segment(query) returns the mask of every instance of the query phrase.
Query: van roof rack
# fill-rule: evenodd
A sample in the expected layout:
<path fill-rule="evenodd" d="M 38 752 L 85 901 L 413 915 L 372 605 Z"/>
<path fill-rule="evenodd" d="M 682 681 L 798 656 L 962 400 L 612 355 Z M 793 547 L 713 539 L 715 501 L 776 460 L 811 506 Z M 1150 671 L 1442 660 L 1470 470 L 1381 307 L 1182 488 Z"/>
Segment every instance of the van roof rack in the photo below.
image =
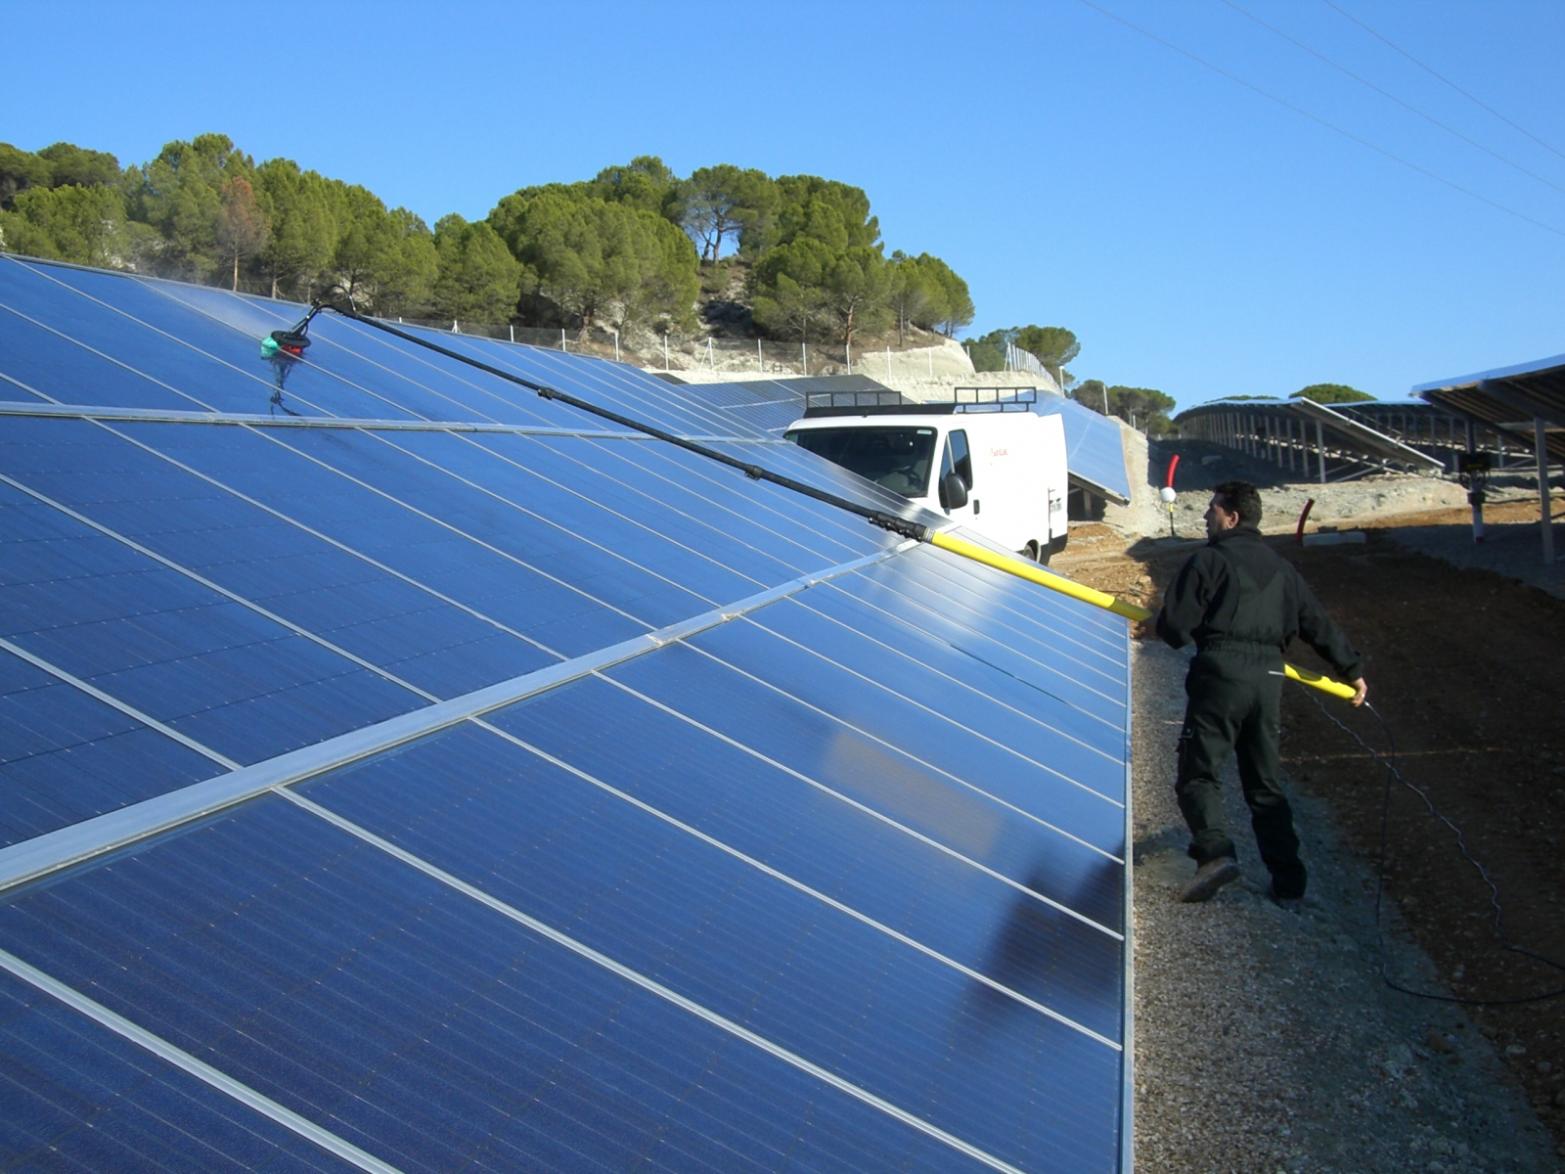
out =
<path fill-rule="evenodd" d="M 928 414 L 950 414 L 962 412 L 1030 411 L 1037 398 L 1036 387 L 954 387 L 950 399 L 913 401 L 892 390 L 867 391 L 823 391 L 806 393 L 804 416 L 811 417 L 855 415 Z"/>

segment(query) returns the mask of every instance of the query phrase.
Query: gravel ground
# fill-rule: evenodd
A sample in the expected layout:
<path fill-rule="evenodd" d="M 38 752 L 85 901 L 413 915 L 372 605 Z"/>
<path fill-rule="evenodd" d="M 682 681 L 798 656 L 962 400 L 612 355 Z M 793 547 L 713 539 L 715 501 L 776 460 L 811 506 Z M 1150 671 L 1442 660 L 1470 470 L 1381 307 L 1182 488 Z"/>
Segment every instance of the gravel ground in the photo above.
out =
<path fill-rule="evenodd" d="M 1239 789 L 1230 767 L 1226 797 L 1244 876 L 1204 905 L 1181 905 L 1176 895 L 1193 870 L 1171 784 L 1173 745 L 1182 715 L 1186 654 L 1152 641 L 1134 644 L 1133 787 L 1135 1152 L 1137 1169 L 1149 1171 L 1560 1171 L 1561 1155 L 1485 1037 L 1459 1007 L 1395 993 L 1379 977 L 1383 955 L 1392 974 L 1423 989 L 1440 989 L 1434 966 L 1399 930 L 1393 912 L 1384 911 L 1385 945 L 1377 938 L 1373 907 L 1375 877 L 1366 863 L 1337 841 L 1328 812 L 1314 800 L 1294 794 L 1296 818 L 1311 872 L 1311 894 L 1295 909 L 1280 908 L 1265 897 L 1267 875 L 1255 852 Z M 1179 539 L 1199 539 L 1210 484 L 1228 476 L 1247 476 L 1264 486 L 1268 530 L 1291 529 L 1306 498 L 1316 496 L 1311 529 L 1386 513 L 1465 504 L 1460 485 L 1428 478 L 1378 477 L 1323 488 L 1267 483 L 1267 469 L 1208 461 L 1198 449 L 1184 454 L 1173 526 Z M 1152 453 L 1150 478 L 1144 439 L 1129 434 L 1126 445 L 1136 500 L 1104 517 L 1133 543 L 1163 542 L 1169 534 L 1169 513 L 1156 497 L 1168 451 Z M 1559 568 L 1542 568 L 1535 524 L 1490 531 L 1488 566 L 1505 543 L 1506 573 L 1558 592 Z M 1447 526 L 1407 533 L 1409 544 L 1457 561 L 1472 538 Z M 1344 718 L 1372 741 L 1365 716 Z"/>
<path fill-rule="evenodd" d="M 1296 818 L 1312 873 L 1310 894 L 1298 909 L 1283 910 L 1265 897 L 1267 873 L 1256 856 L 1236 778 L 1225 791 L 1244 876 L 1204 905 L 1180 905 L 1176 893 L 1193 871 L 1168 772 L 1182 713 L 1186 656 L 1152 641 L 1134 645 L 1134 1028 L 1136 1169 L 1150 1171 L 1546 1171 L 1560 1169 L 1553 1140 L 1504 1073 L 1490 1044 L 1457 1007 L 1408 997 L 1388 989 L 1379 976 L 1380 952 L 1372 919 L 1373 875 L 1335 842 L 1325 812 L 1296 797 Z M 1388 934 L 1391 972 L 1422 986 L 1439 987 L 1432 968 L 1415 948 Z"/>

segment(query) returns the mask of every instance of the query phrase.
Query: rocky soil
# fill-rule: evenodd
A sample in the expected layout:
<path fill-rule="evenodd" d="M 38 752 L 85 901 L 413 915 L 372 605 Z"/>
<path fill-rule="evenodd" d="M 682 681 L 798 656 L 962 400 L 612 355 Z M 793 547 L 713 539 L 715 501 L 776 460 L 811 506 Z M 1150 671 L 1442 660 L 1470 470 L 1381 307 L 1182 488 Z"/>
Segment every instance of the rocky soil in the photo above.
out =
<path fill-rule="evenodd" d="M 1206 905 L 1182 906 L 1174 898 L 1192 868 L 1171 790 L 1172 749 L 1182 710 L 1185 655 L 1153 642 L 1134 646 L 1135 1150 L 1139 1170 L 1436 1171 L 1565 1170 L 1565 971 L 1537 959 L 1565 960 L 1565 730 L 1548 713 L 1565 684 L 1565 610 L 1559 565 L 1541 564 L 1536 488 L 1517 484 L 1489 507 L 1486 543 L 1474 546 L 1462 488 L 1437 479 L 1385 476 L 1327 486 L 1295 484 L 1222 451 L 1183 444 L 1173 529 L 1156 493 L 1170 450 L 1132 451 L 1136 499 L 1098 525 L 1077 526 L 1056 568 L 1094 585 L 1155 607 L 1159 589 L 1197 542 L 1211 483 L 1236 474 L 1262 482 L 1269 529 L 1366 654 L 1373 712 L 1356 711 L 1303 687 L 1287 691 L 1284 748 L 1312 882 L 1302 908 L 1282 909 L 1265 899 L 1266 874 L 1255 855 L 1235 780 L 1229 804 L 1245 876 Z M 1337 530 L 1334 544 L 1298 545 L 1292 535 L 1304 500 L 1314 497 L 1309 530 Z M 1442 1001 L 1504 1002 L 1551 993 L 1556 997 L 1495 1007 Z M 1319 669 L 1308 649 L 1294 649 L 1295 663 Z"/>

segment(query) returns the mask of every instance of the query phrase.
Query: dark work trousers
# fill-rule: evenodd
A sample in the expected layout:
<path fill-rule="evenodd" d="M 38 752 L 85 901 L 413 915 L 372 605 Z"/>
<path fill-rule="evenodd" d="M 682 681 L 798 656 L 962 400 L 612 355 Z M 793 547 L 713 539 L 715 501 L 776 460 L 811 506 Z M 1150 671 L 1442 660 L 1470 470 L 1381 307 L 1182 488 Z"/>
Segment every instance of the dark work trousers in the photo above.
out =
<path fill-rule="evenodd" d="M 1234 844 L 1224 828 L 1219 778 L 1230 754 L 1236 755 L 1239 776 L 1261 856 L 1281 892 L 1302 891 L 1305 878 L 1290 807 L 1281 785 L 1279 755 L 1281 663 L 1276 650 L 1249 646 L 1225 646 L 1200 652 L 1193 661 L 1186 679 L 1187 711 L 1179 742 L 1176 792 L 1180 808 L 1193 837 L 1188 853 L 1199 863 L 1235 854 Z"/>

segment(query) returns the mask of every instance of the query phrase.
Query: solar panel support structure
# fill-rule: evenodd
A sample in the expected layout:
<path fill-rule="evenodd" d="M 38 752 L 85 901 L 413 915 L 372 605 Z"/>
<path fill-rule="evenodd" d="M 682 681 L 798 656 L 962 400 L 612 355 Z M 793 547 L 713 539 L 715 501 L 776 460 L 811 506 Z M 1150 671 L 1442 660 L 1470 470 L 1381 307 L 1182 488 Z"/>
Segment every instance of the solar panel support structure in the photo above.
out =
<path fill-rule="evenodd" d="M 1553 537 L 1551 495 L 1549 482 L 1546 420 L 1535 416 L 1533 420 L 1538 483 L 1540 498 L 1540 530 L 1542 546 L 1542 559 L 1545 565 L 1553 565 L 1555 560 Z"/>

